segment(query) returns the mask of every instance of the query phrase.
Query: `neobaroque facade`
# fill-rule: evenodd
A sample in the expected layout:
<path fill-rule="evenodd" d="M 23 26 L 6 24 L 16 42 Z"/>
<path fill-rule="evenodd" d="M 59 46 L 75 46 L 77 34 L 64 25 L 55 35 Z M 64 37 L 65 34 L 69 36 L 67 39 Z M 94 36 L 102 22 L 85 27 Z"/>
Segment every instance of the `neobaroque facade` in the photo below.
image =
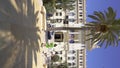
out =
<path fill-rule="evenodd" d="M 54 48 L 55 54 L 59 55 L 61 61 L 55 63 L 58 63 L 56 64 L 67 62 L 69 68 L 86 68 L 86 46 L 85 37 L 86 39 L 85 34 L 86 32 L 82 30 L 53 30 L 55 31 L 50 31 L 51 33 L 50 32 L 51 36 L 51 39 L 48 39 L 49 44 L 50 42 L 54 42 L 58 46 Z M 86 22 L 86 0 L 76 0 L 73 4 L 74 7 L 76 7 L 72 10 L 67 10 L 67 15 L 65 15 L 65 13 L 62 8 L 56 9 L 56 11 L 53 15 L 52 18 L 51 16 L 49 21 L 48 19 L 48 23 L 51 24 L 52 27 L 79 27 L 83 26 Z M 65 18 L 67 19 L 67 23 L 64 22 Z"/>

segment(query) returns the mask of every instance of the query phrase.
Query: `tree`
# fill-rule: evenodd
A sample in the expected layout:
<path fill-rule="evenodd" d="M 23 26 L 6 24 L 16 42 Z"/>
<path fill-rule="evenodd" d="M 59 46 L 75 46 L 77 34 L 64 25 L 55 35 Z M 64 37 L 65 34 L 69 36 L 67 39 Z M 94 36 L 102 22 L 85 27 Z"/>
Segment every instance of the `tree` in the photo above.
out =
<path fill-rule="evenodd" d="M 58 68 L 68 68 L 68 67 L 67 63 L 61 63 L 61 64 L 56 67 Z"/>
<path fill-rule="evenodd" d="M 56 0 L 48 0 L 50 1 L 46 0 L 43 0 L 43 5 L 44 5 L 46 9 L 47 15 L 51 15 L 55 12 L 55 8 L 56 4 L 56 2 L 55 4 Z"/>
<path fill-rule="evenodd" d="M 62 10 L 66 12 L 68 10 L 73 10 L 74 8 L 72 4 L 74 4 L 72 3 L 76 1 L 72 0 L 57 0 L 56 3 L 57 3 L 56 7 L 64 9 Z"/>
<path fill-rule="evenodd" d="M 94 11 L 94 14 L 93 15 L 89 15 L 87 16 L 93 19 L 93 21 L 89 22 L 91 23 L 86 24 L 86 26 L 91 27 L 91 32 L 88 36 L 92 35 L 94 37 L 90 38 L 92 41 L 92 43 L 96 43 L 96 41 L 98 45 L 101 46 L 105 43 L 106 43 L 106 46 L 104 47 L 107 47 L 111 45 L 114 46 L 118 46 L 119 38 L 118 39 L 120 32 L 120 27 L 119 29 L 120 25 L 120 19 L 116 19 L 116 13 L 113 9 L 112 7 L 108 7 L 108 11 L 100 12 L 102 11 Z"/>
<path fill-rule="evenodd" d="M 53 63 L 59 61 L 60 57 L 58 55 L 54 55 L 52 56 L 51 57 L 51 62 L 49 66 L 48 64 L 48 68 L 57 68 L 58 65 Z"/>
<path fill-rule="evenodd" d="M 60 57 L 57 55 L 55 55 L 51 57 L 51 61 L 54 62 L 60 61 L 59 60 Z"/>

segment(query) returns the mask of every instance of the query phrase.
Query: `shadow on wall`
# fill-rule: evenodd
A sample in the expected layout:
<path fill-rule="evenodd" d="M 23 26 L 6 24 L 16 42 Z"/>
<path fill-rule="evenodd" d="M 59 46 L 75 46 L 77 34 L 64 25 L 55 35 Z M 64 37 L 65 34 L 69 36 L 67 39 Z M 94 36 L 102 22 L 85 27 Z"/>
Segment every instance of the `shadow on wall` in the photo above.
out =
<path fill-rule="evenodd" d="M 37 34 L 40 33 L 39 27 L 38 29 L 36 26 L 39 20 L 38 18 L 39 12 L 40 11 L 35 11 L 35 4 L 31 1 L 33 0 L 0 0 L 0 68 L 32 68 L 32 66 L 33 60 L 37 66 L 37 58 L 38 58 L 36 53 L 41 51 L 40 50 L 39 43 L 41 40 L 40 36 Z"/>

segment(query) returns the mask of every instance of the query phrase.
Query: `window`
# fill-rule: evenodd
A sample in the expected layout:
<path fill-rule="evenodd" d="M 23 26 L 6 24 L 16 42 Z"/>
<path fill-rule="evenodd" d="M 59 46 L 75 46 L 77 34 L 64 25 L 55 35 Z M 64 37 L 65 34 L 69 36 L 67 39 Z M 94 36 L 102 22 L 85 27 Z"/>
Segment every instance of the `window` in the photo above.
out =
<path fill-rule="evenodd" d="M 82 12 L 79 13 L 82 14 Z"/>
<path fill-rule="evenodd" d="M 56 13 L 56 16 L 58 16 L 58 13 Z"/>
<path fill-rule="evenodd" d="M 68 19 L 68 16 L 65 16 L 65 19 Z"/>
<path fill-rule="evenodd" d="M 55 54 L 58 54 L 58 52 L 55 52 Z"/>
<path fill-rule="evenodd" d="M 80 14 L 79 16 L 81 17 L 84 16 Z"/>
<path fill-rule="evenodd" d="M 80 66 L 83 66 L 83 62 L 80 62 Z"/>
<path fill-rule="evenodd" d="M 83 66 L 83 64 L 80 64 L 80 66 Z"/>
<path fill-rule="evenodd" d="M 84 48 L 85 48 L 85 46 L 81 46 Z"/>
<path fill-rule="evenodd" d="M 68 20 L 65 19 L 63 23 L 66 24 L 68 24 Z"/>
<path fill-rule="evenodd" d="M 56 22 L 60 21 L 58 20 L 60 19 L 56 19 Z"/>
<path fill-rule="evenodd" d="M 59 19 L 59 22 L 62 22 L 62 19 Z"/>
<path fill-rule="evenodd" d="M 75 41 L 71 39 L 69 42 L 70 43 L 75 43 Z"/>
<path fill-rule="evenodd" d="M 54 39 L 55 37 L 55 42 L 63 42 L 63 32 L 55 32 Z"/>
<path fill-rule="evenodd" d="M 75 64 L 76 63 L 72 63 L 73 67 Z"/>
<path fill-rule="evenodd" d="M 72 57 L 73 61 L 75 58 L 76 57 Z"/>
<path fill-rule="evenodd" d="M 72 12 L 68 14 L 71 16 L 74 16 L 76 14 Z"/>
<path fill-rule="evenodd" d="M 81 59 L 83 56 L 80 56 Z"/>
<path fill-rule="evenodd" d="M 74 22 L 76 20 L 72 19 L 69 19 L 70 22 Z"/>
<path fill-rule="evenodd" d="M 70 30 L 70 32 L 75 32 L 75 30 Z"/>
<path fill-rule="evenodd" d="M 75 53 L 74 49 L 73 51 L 72 49 L 72 53 Z"/>
<path fill-rule="evenodd" d="M 62 22 L 62 19 L 56 19 L 57 24 L 58 23 Z"/>
<path fill-rule="evenodd" d="M 79 10 L 83 10 L 81 7 Z"/>
<path fill-rule="evenodd" d="M 79 50 L 82 52 L 83 50 L 84 49 Z"/>
<path fill-rule="evenodd" d="M 65 16 L 65 20 L 64 20 L 63 24 L 68 24 L 69 23 L 68 20 L 68 16 Z"/>
<path fill-rule="evenodd" d="M 60 51 L 60 54 L 62 54 L 62 51 Z"/>
<path fill-rule="evenodd" d="M 81 2 L 82 2 L 82 0 L 78 0 Z"/>
<path fill-rule="evenodd" d="M 81 55 L 83 53 L 83 49 L 81 49 L 80 52 Z"/>
<path fill-rule="evenodd" d="M 80 59 L 81 60 L 83 60 L 82 56 Z"/>
<path fill-rule="evenodd" d="M 62 9 L 62 7 L 58 8 L 61 9 Z"/>
<path fill-rule="evenodd" d="M 62 22 L 62 19 L 56 19 L 57 24 L 58 23 Z"/>
<path fill-rule="evenodd" d="M 80 19 L 80 21 L 83 21 L 83 19 Z"/>
<path fill-rule="evenodd" d="M 70 38 L 74 38 L 74 34 L 70 34 Z"/>
<path fill-rule="evenodd" d="M 80 62 L 81 65 L 83 62 Z"/>
<path fill-rule="evenodd" d="M 76 52 L 77 51 L 71 50 L 67 52 L 70 53 L 72 54 Z"/>
<path fill-rule="evenodd" d="M 79 6 L 79 8 L 82 8 L 82 6 Z"/>
<path fill-rule="evenodd" d="M 62 13 L 60 11 L 60 16 L 62 16 Z"/>
<path fill-rule="evenodd" d="M 59 58 L 62 60 L 62 57 Z"/>
<path fill-rule="evenodd" d="M 78 4 L 83 4 L 81 2 Z"/>
<path fill-rule="evenodd" d="M 71 66 L 71 63 L 68 63 L 69 66 Z"/>
<path fill-rule="evenodd" d="M 68 60 L 70 60 L 70 57 L 68 57 Z"/>
<path fill-rule="evenodd" d="M 51 35 L 50 31 L 47 31 L 47 39 L 51 39 Z"/>
<path fill-rule="evenodd" d="M 83 54 L 83 52 L 80 52 L 80 54 Z"/>

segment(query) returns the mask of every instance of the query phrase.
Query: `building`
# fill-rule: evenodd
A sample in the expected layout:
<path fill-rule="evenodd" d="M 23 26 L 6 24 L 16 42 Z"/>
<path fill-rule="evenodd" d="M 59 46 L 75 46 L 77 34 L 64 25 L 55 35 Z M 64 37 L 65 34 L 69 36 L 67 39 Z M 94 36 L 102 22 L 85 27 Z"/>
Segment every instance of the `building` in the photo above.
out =
<path fill-rule="evenodd" d="M 51 31 L 52 35 L 51 34 L 52 38 L 53 39 L 48 40 L 49 44 L 51 42 L 53 42 L 58 45 L 54 50 L 56 54 L 58 54 L 60 56 L 60 60 L 62 61 L 57 62 L 55 62 L 59 64 L 62 63 L 67 62 L 69 68 L 86 68 L 86 47 L 87 49 L 86 45 L 90 45 L 90 41 L 85 42 L 86 36 L 85 37 L 86 31 L 80 30 L 53 30 L 55 31 Z M 86 22 L 86 0 L 76 0 L 76 1 L 72 3 L 75 8 L 73 10 L 69 10 L 66 12 L 67 14 L 66 16 L 65 13 L 62 8 L 56 9 L 56 11 L 53 15 L 52 18 L 51 16 L 49 21 L 48 19 L 48 23 L 51 24 L 52 27 L 79 27 L 84 26 L 84 25 Z M 66 18 L 67 22 L 64 22 Z"/>

